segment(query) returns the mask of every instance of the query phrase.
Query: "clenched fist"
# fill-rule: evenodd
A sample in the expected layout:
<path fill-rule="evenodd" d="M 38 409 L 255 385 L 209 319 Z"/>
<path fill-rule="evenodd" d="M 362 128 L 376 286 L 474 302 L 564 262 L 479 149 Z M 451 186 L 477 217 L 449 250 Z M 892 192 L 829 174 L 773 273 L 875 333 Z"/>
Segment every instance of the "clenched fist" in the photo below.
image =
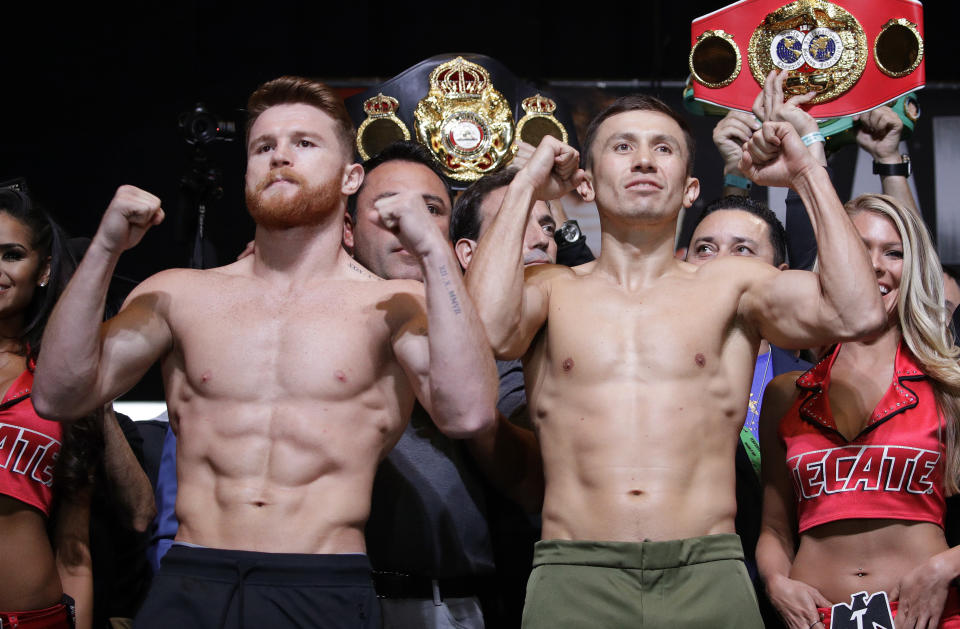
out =
<path fill-rule="evenodd" d="M 875 161 L 886 163 L 901 163 L 901 157 L 899 147 L 901 137 L 903 130 L 903 123 L 899 116 L 889 107 L 884 106 L 875 109 L 865 114 L 854 116 L 854 120 L 859 120 L 860 124 L 856 137 L 858 144 L 872 156 Z"/>
<path fill-rule="evenodd" d="M 95 237 L 96 241 L 109 252 L 118 254 L 137 245 L 149 228 L 162 222 L 164 215 L 159 198 L 134 186 L 124 185 L 118 189 L 105 212 Z"/>
<path fill-rule="evenodd" d="M 784 122 L 764 122 L 760 130 L 754 134 L 749 142 L 744 145 L 744 151 L 741 157 L 739 168 L 747 177 L 759 185 L 785 187 L 792 187 L 795 180 L 812 168 L 820 166 L 809 152 L 792 125 Z"/>
<path fill-rule="evenodd" d="M 421 258 L 433 251 L 438 246 L 447 246 L 445 238 L 431 214 L 422 196 L 414 192 L 402 192 L 377 200 L 374 207 L 378 213 L 381 224 L 396 235 L 402 246 L 410 253 Z"/>
<path fill-rule="evenodd" d="M 527 158 L 517 175 L 518 179 L 525 180 L 533 187 L 535 199 L 547 201 L 560 198 L 575 188 L 584 179 L 584 171 L 579 168 L 579 154 L 575 149 L 546 134 L 532 155 L 526 147 L 523 156 Z"/>

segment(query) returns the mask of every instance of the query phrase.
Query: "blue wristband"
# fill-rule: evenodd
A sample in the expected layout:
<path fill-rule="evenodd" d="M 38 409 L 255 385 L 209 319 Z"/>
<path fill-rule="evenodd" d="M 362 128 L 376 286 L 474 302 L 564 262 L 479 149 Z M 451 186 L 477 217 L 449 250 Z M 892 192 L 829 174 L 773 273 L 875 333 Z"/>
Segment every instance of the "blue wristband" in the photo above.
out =
<path fill-rule="evenodd" d="M 749 190 L 752 188 L 752 182 L 747 178 L 733 174 L 724 174 L 724 186 L 734 187 L 742 189 Z"/>
<path fill-rule="evenodd" d="M 809 147 L 814 143 L 818 142 L 825 143 L 825 139 L 821 132 L 817 131 L 804 135 L 801 139 L 805 145 Z"/>

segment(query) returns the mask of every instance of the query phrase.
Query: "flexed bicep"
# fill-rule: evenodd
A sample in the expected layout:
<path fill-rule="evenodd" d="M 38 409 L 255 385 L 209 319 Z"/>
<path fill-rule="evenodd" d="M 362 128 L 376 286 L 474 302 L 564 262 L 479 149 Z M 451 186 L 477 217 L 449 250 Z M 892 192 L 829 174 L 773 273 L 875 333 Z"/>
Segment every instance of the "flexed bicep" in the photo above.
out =
<path fill-rule="evenodd" d="M 780 270 L 756 279 L 741 299 L 741 310 L 754 325 L 761 337 L 784 349 L 802 349 L 831 344 L 844 336 L 842 320 L 833 303 L 824 298 L 817 274 L 808 271 Z"/>
<path fill-rule="evenodd" d="M 173 345 L 173 334 L 165 313 L 169 310 L 170 293 L 160 290 L 153 290 L 142 285 L 130 295 L 117 315 L 101 325 L 100 333 L 101 353 L 97 383 L 92 392 L 97 399 L 111 400 L 125 392 L 137 383 L 149 367 L 169 351 Z"/>
<path fill-rule="evenodd" d="M 70 302 L 59 315 L 61 322 L 52 317 L 47 329 L 37 366 L 33 398 L 35 407 L 42 416 L 63 421 L 71 420 L 90 412 L 117 397 L 135 385 L 151 365 L 166 353 L 173 345 L 173 335 L 165 314 L 169 294 L 157 285 L 162 282 L 154 276 L 136 288 L 117 315 L 101 325 L 88 338 L 72 333 L 77 327 L 69 324 Z"/>

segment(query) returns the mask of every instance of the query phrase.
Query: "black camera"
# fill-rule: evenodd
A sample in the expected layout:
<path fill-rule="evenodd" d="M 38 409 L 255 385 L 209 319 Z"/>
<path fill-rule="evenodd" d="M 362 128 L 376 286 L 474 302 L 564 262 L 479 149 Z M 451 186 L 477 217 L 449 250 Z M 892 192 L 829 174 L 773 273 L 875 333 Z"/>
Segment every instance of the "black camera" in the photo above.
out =
<path fill-rule="evenodd" d="M 180 115 L 179 120 L 179 126 L 183 131 L 187 143 L 193 145 L 204 145 L 219 141 L 233 141 L 236 137 L 236 124 L 228 120 L 222 120 L 206 108 L 202 103 L 198 103 L 193 109 Z"/>

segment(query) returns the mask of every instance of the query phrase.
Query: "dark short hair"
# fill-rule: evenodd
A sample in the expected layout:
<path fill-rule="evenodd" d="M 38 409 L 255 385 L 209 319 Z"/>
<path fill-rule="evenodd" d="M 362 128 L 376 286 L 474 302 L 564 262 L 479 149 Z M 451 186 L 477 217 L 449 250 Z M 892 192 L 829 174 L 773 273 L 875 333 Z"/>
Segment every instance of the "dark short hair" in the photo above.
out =
<path fill-rule="evenodd" d="M 592 119 L 587 129 L 583 146 L 582 159 L 584 168 L 589 169 L 592 164 L 592 146 L 596 139 L 596 135 L 602 123 L 609 118 L 615 115 L 631 111 L 651 111 L 663 114 L 674 120 L 682 130 L 688 154 L 687 159 L 687 170 L 688 176 L 692 175 L 696 146 L 694 137 L 688 124 L 675 110 L 658 98 L 647 95 L 627 95 L 617 99 Z"/>
<path fill-rule="evenodd" d="M 694 223 L 691 237 L 697 226 L 709 215 L 717 211 L 732 210 L 738 210 L 746 212 L 761 219 L 767 224 L 769 240 L 774 252 L 773 266 L 778 266 L 787 261 L 786 233 L 782 224 L 774 212 L 773 213 L 765 203 L 743 196 L 731 195 L 714 200 L 706 206 Z"/>
<path fill-rule="evenodd" d="M 389 145 L 379 153 L 362 164 L 365 176 L 364 180 L 356 193 L 348 197 L 348 211 L 352 220 L 356 220 L 357 199 L 367 183 L 366 176 L 382 164 L 394 161 L 404 161 L 422 165 L 430 169 L 443 183 L 448 199 L 452 202 L 452 192 L 449 184 L 430 152 L 419 144 L 409 141 L 397 141 Z"/>
<path fill-rule="evenodd" d="M 247 104 L 248 119 L 246 129 L 247 139 L 257 118 L 268 109 L 275 106 L 287 104 L 304 104 L 312 106 L 324 112 L 334 120 L 338 137 L 348 157 L 352 158 L 354 152 L 355 130 L 342 100 L 331 88 L 321 82 L 306 78 L 294 76 L 283 76 L 260 85 L 251 95 Z"/>
<path fill-rule="evenodd" d="M 472 184 L 461 193 L 454 206 L 450 224 L 450 239 L 454 243 L 463 238 L 478 240 L 482 222 L 480 209 L 487 196 L 495 190 L 509 185 L 513 180 L 518 172 L 517 168 L 509 168 L 485 176 Z"/>

